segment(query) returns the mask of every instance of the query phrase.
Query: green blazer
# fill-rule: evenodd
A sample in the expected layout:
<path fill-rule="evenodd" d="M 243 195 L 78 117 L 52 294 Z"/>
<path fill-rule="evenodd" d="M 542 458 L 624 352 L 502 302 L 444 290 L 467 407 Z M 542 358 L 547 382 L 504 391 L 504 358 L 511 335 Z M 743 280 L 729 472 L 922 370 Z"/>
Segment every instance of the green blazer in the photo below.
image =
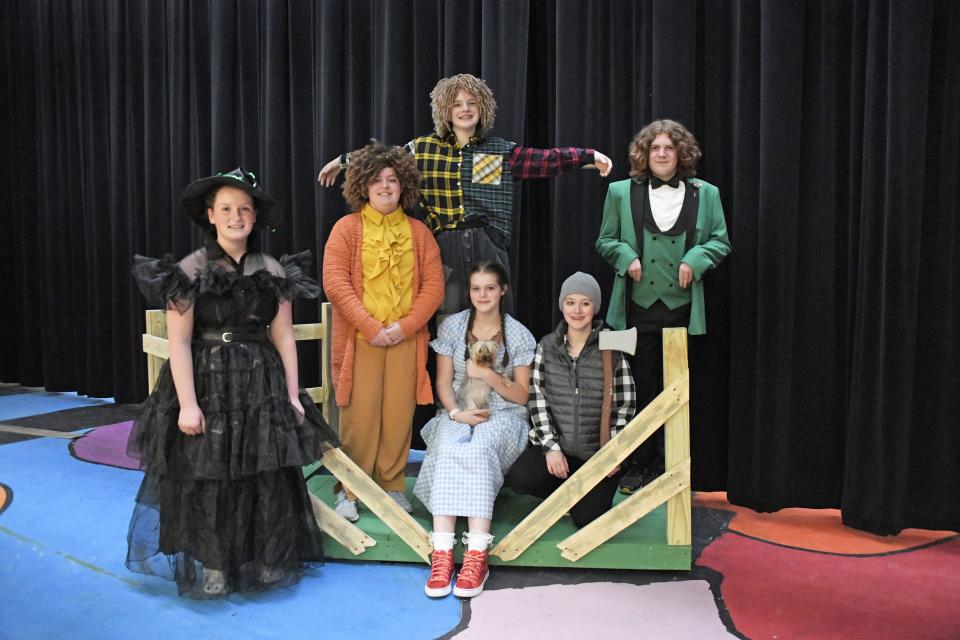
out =
<path fill-rule="evenodd" d="M 630 186 L 632 178 L 611 183 L 608 187 L 600 233 L 595 245 L 598 252 L 613 268 L 616 274 L 606 317 L 607 324 L 614 329 L 621 330 L 626 328 L 625 292 L 628 265 L 641 254 L 642 238 L 637 238 L 631 210 Z M 691 335 L 706 334 L 706 328 L 702 279 L 707 270 L 717 266 L 731 250 L 718 189 L 713 185 L 697 178 L 688 179 L 689 186 L 699 189 L 698 215 L 693 244 L 681 260 L 692 268 L 693 274 L 690 322 L 688 330 Z"/>

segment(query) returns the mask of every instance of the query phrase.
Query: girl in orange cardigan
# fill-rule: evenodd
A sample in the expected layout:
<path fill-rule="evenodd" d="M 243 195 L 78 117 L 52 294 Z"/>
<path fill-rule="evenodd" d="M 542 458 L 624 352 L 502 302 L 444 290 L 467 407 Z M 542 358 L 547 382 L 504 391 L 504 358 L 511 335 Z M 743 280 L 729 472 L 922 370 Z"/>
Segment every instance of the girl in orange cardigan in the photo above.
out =
<path fill-rule="evenodd" d="M 343 189 L 344 197 L 355 212 L 340 219 L 333 228 L 324 249 L 323 284 L 327 298 L 333 305 L 333 383 L 340 414 L 340 434 L 343 450 L 407 512 L 413 509 L 405 494 L 404 474 L 411 438 L 415 404 L 431 404 L 433 398 L 426 367 L 429 333 L 426 324 L 443 300 L 444 280 L 438 245 L 429 229 L 420 221 L 407 217 L 403 209 L 412 209 L 418 203 L 420 175 L 414 158 L 400 147 L 374 143 L 353 154 Z M 337 495 L 336 513 L 351 521 L 359 519 L 356 497 L 342 488 Z"/>

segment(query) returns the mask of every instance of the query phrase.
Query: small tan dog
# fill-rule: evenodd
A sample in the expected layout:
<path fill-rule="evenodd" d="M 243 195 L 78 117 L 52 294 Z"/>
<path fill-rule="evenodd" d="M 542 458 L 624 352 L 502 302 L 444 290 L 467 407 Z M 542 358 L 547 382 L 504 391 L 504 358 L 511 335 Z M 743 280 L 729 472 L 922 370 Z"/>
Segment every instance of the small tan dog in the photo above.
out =
<path fill-rule="evenodd" d="M 456 395 L 457 406 L 464 410 L 487 410 L 490 394 L 492 389 L 488 383 L 481 379 L 466 376 Z M 499 346 L 499 342 L 487 340 L 478 340 L 469 346 L 470 359 L 478 366 L 492 369 Z M 509 380 L 505 378 L 507 386 L 511 384 Z"/>

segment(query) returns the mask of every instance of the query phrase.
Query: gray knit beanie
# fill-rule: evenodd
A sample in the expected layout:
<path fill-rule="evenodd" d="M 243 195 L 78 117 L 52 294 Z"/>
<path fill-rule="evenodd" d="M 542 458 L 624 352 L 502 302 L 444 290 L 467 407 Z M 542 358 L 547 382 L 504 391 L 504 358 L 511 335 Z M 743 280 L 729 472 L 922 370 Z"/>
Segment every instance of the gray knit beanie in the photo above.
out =
<path fill-rule="evenodd" d="M 567 278 L 561 287 L 559 298 L 559 306 L 562 311 L 564 298 L 571 294 L 578 294 L 586 296 L 591 299 L 596 310 L 599 310 L 602 301 L 601 290 L 599 285 L 592 275 L 578 271 Z"/>

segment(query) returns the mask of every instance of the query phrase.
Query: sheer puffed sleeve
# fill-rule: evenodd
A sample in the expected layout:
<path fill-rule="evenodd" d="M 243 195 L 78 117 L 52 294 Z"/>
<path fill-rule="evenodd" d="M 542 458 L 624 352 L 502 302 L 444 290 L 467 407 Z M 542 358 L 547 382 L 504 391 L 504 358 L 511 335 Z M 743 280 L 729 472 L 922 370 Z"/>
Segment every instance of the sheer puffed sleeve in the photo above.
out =
<path fill-rule="evenodd" d="M 174 260 L 172 256 L 166 255 L 159 259 L 135 255 L 132 272 L 138 287 L 150 306 L 168 309 L 175 309 L 182 314 L 193 305 L 196 295 L 196 280 L 188 276 L 181 263 Z"/>
<path fill-rule="evenodd" d="M 268 269 L 274 277 L 274 281 L 278 289 L 278 294 L 281 300 L 291 300 L 295 298 L 315 299 L 321 295 L 323 290 L 319 282 L 309 275 L 313 262 L 312 252 L 308 250 L 292 255 L 282 255 L 278 262 L 272 259 L 268 259 Z"/>

